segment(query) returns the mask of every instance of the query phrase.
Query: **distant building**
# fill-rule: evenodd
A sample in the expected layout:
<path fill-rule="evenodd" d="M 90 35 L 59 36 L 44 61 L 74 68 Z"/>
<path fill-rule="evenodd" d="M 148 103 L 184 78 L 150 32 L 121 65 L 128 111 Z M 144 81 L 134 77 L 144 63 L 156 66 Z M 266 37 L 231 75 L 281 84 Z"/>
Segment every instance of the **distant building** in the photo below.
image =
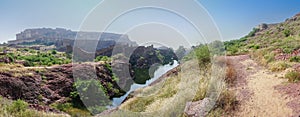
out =
<path fill-rule="evenodd" d="M 126 45 L 137 46 L 137 44 L 129 39 L 128 35 L 110 33 L 96 32 L 79 32 L 68 30 L 61 28 L 52 29 L 50 28 L 39 28 L 37 29 L 27 29 L 20 33 L 16 34 L 16 40 L 8 41 L 8 44 L 11 45 L 48 45 L 46 46 L 54 45 L 58 48 L 64 48 L 68 46 L 73 46 L 76 38 L 77 41 L 78 39 L 80 43 L 89 43 L 89 40 L 94 43 L 95 40 L 99 40 L 102 42 L 98 44 L 97 49 L 105 48 L 117 43 Z"/>

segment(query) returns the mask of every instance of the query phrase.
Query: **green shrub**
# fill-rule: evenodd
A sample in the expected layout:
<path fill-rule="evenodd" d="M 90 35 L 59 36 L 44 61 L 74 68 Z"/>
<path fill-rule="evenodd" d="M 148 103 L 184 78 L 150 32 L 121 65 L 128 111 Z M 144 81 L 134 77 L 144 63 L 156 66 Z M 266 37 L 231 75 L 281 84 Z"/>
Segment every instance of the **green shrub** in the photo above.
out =
<path fill-rule="evenodd" d="M 19 56 L 15 56 L 17 60 L 24 60 L 26 62 L 25 65 L 26 66 L 50 66 L 56 64 L 67 64 L 71 62 L 71 60 L 69 59 L 59 58 L 50 53 L 40 53 L 39 50 L 37 55 L 32 54 L 34 55 L 27 55 Z M 55 51 L 51 51 L 55 53 L 57 51 L 53 50 Z"/>
<path fill-rule="evenodd" d="M 52 108 L 53 107 L 59 110 L 67 113 L 73 117 L 87 117 L 91 116 L 90 112 L 88 110 L 84 109 L 74 108 L 74 106 L 70 103 L 65 103 L 63 104 L 52 104 Z"/>
<path fill-rule="evenodd" d="M 245 37 L 252 37 L 256 35 L 254 34 L 260 30 L 257 28 L 253 28 L 253 30 Z"/>
<path fill-rule="evenodd" d="M 288 47 L 287 48 L 283 48 L 283 52 L 287 54 L 288 54 L 292 53 L 293 49 Z"/>
<path fill-rule="evenodd" d="M 102 61 L 106 62 L 110 62 L 112 60 L 111 57 L 105 56 L 98 56 L 93 60 L 96 62 Z"/>
<path fill-rule="evenodd" d="M 248 47 L 254 49 L 259 49 L 261 47 L 258 45 L 253 44 Z"/>
<path fill-rule="evenodd" d="M 8 112 L 11 113 L 23 112 L 28 108 L 28 104 L 25 102 L 19 99 L 18 100 L 13 102 L 12 105 L 8 106 L 7 109 Z"/>
<path fill-rule="evenodd" d="M 289 82 L 296 82 L 300 80 L 300 73 L 295 71 L 291 71 L 285 74 L 285 78 L 287 78 Z"/>
<path fill-rule="evenodd" d="M 252 48 L 257 49 L 261 48 L 260 47 L 259 45 L 256 45 Z"/>
<path fill-rule="evenodd" d="M 229 46 L 231 47 L 227 47 L 227 51 L 229 55 L 233 55 L 237 53 L 238 51 L 238 47 L 234 46 Z"/>
<path fill-rule="evenodd" d="M 79 79 L 75 82 L 74 87 L 78 90 L 78 94 L 79 94 L 82 101 L 85 102 L 86 105 L 89 105 L 89 107 L 99 107 L 97 114 L 105 110 L 101 107 L 105 107 L 111 104 L 109 98 L 107 88 L 102 86 L 102 84 L 98 81 L 93 79 L 91 80 L 79 80 Z M 90 92 L 88 93 L 83 93 L 85 92 Z"/>
<path fill-rule="evenodd" d="M 298 56 L 294 56 L 290 58 L 289 61 L 292 62 L 300 62 L 300 57 Z"/>
<path fill-rule="evenodd" d="M 284 36 L 287 37 L 291 35 L 291 31 L 287 29 L 286 28 L 283 32 Z"/>
<path fill-rule="evenodd" d="M 194 52 L 196 56 L 197 60 L 198 58 L 199 65 L 205 65 L 211 62 L 211 58 L 209 49 L 207 45 L 200 45 L 199 47 L 195 48 Z"/>

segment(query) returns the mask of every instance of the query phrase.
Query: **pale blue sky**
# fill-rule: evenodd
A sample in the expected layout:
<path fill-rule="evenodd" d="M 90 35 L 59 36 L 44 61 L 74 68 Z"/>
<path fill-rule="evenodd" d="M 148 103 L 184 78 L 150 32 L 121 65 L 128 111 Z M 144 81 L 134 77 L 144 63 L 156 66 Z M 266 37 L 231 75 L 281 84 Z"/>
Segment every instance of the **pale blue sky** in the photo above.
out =
<path fill-rule="evenodd" d="M 79 30 L 80 25 L 89 12 L 102 0 L 28 0 L 24 1 L 8 0 L 0 0 L 0 40 L 1 42 L 13 39 L 15 38 L 15 34 L 27 28 L 37 28 L 48 27 L 52 28 L 59 27 L 75 30 Z M 300 1 L 296 0 L 198 0 L 210 13 L 219 28 L 224 40 L 235 39 L 247 34 L 252 28 L 261 23 L 271 23 L 280 22 L 300 12 Z M 193 14 L 197 14 L 196 10 Z"/>

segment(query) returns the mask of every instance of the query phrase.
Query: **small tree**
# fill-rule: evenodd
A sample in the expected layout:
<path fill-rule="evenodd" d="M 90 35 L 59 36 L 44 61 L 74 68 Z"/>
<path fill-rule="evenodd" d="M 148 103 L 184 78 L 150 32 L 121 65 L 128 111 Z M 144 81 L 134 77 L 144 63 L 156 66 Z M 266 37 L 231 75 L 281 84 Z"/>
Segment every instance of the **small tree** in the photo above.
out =
<path fill-rule="evenodd" d="M 208 46 L 206 45 L 201 45 L 194 50 L 194 51 L 199 63 L 199 65 L 205 65 L 211 62 L 210 52 Z"/>

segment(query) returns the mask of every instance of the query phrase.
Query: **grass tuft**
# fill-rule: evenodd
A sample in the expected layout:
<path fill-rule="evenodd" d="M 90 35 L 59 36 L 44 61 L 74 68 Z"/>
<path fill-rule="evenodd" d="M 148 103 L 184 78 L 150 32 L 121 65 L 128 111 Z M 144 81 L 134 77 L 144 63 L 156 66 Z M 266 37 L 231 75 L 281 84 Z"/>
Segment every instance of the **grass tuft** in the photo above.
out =
<path fill-rule="evenodd" d="M 296 71 L 291 71 L 285 74 L 285 78 L 287 78 L 289 82 L 298 82 L 300 79 L 300 73 Z"/>

